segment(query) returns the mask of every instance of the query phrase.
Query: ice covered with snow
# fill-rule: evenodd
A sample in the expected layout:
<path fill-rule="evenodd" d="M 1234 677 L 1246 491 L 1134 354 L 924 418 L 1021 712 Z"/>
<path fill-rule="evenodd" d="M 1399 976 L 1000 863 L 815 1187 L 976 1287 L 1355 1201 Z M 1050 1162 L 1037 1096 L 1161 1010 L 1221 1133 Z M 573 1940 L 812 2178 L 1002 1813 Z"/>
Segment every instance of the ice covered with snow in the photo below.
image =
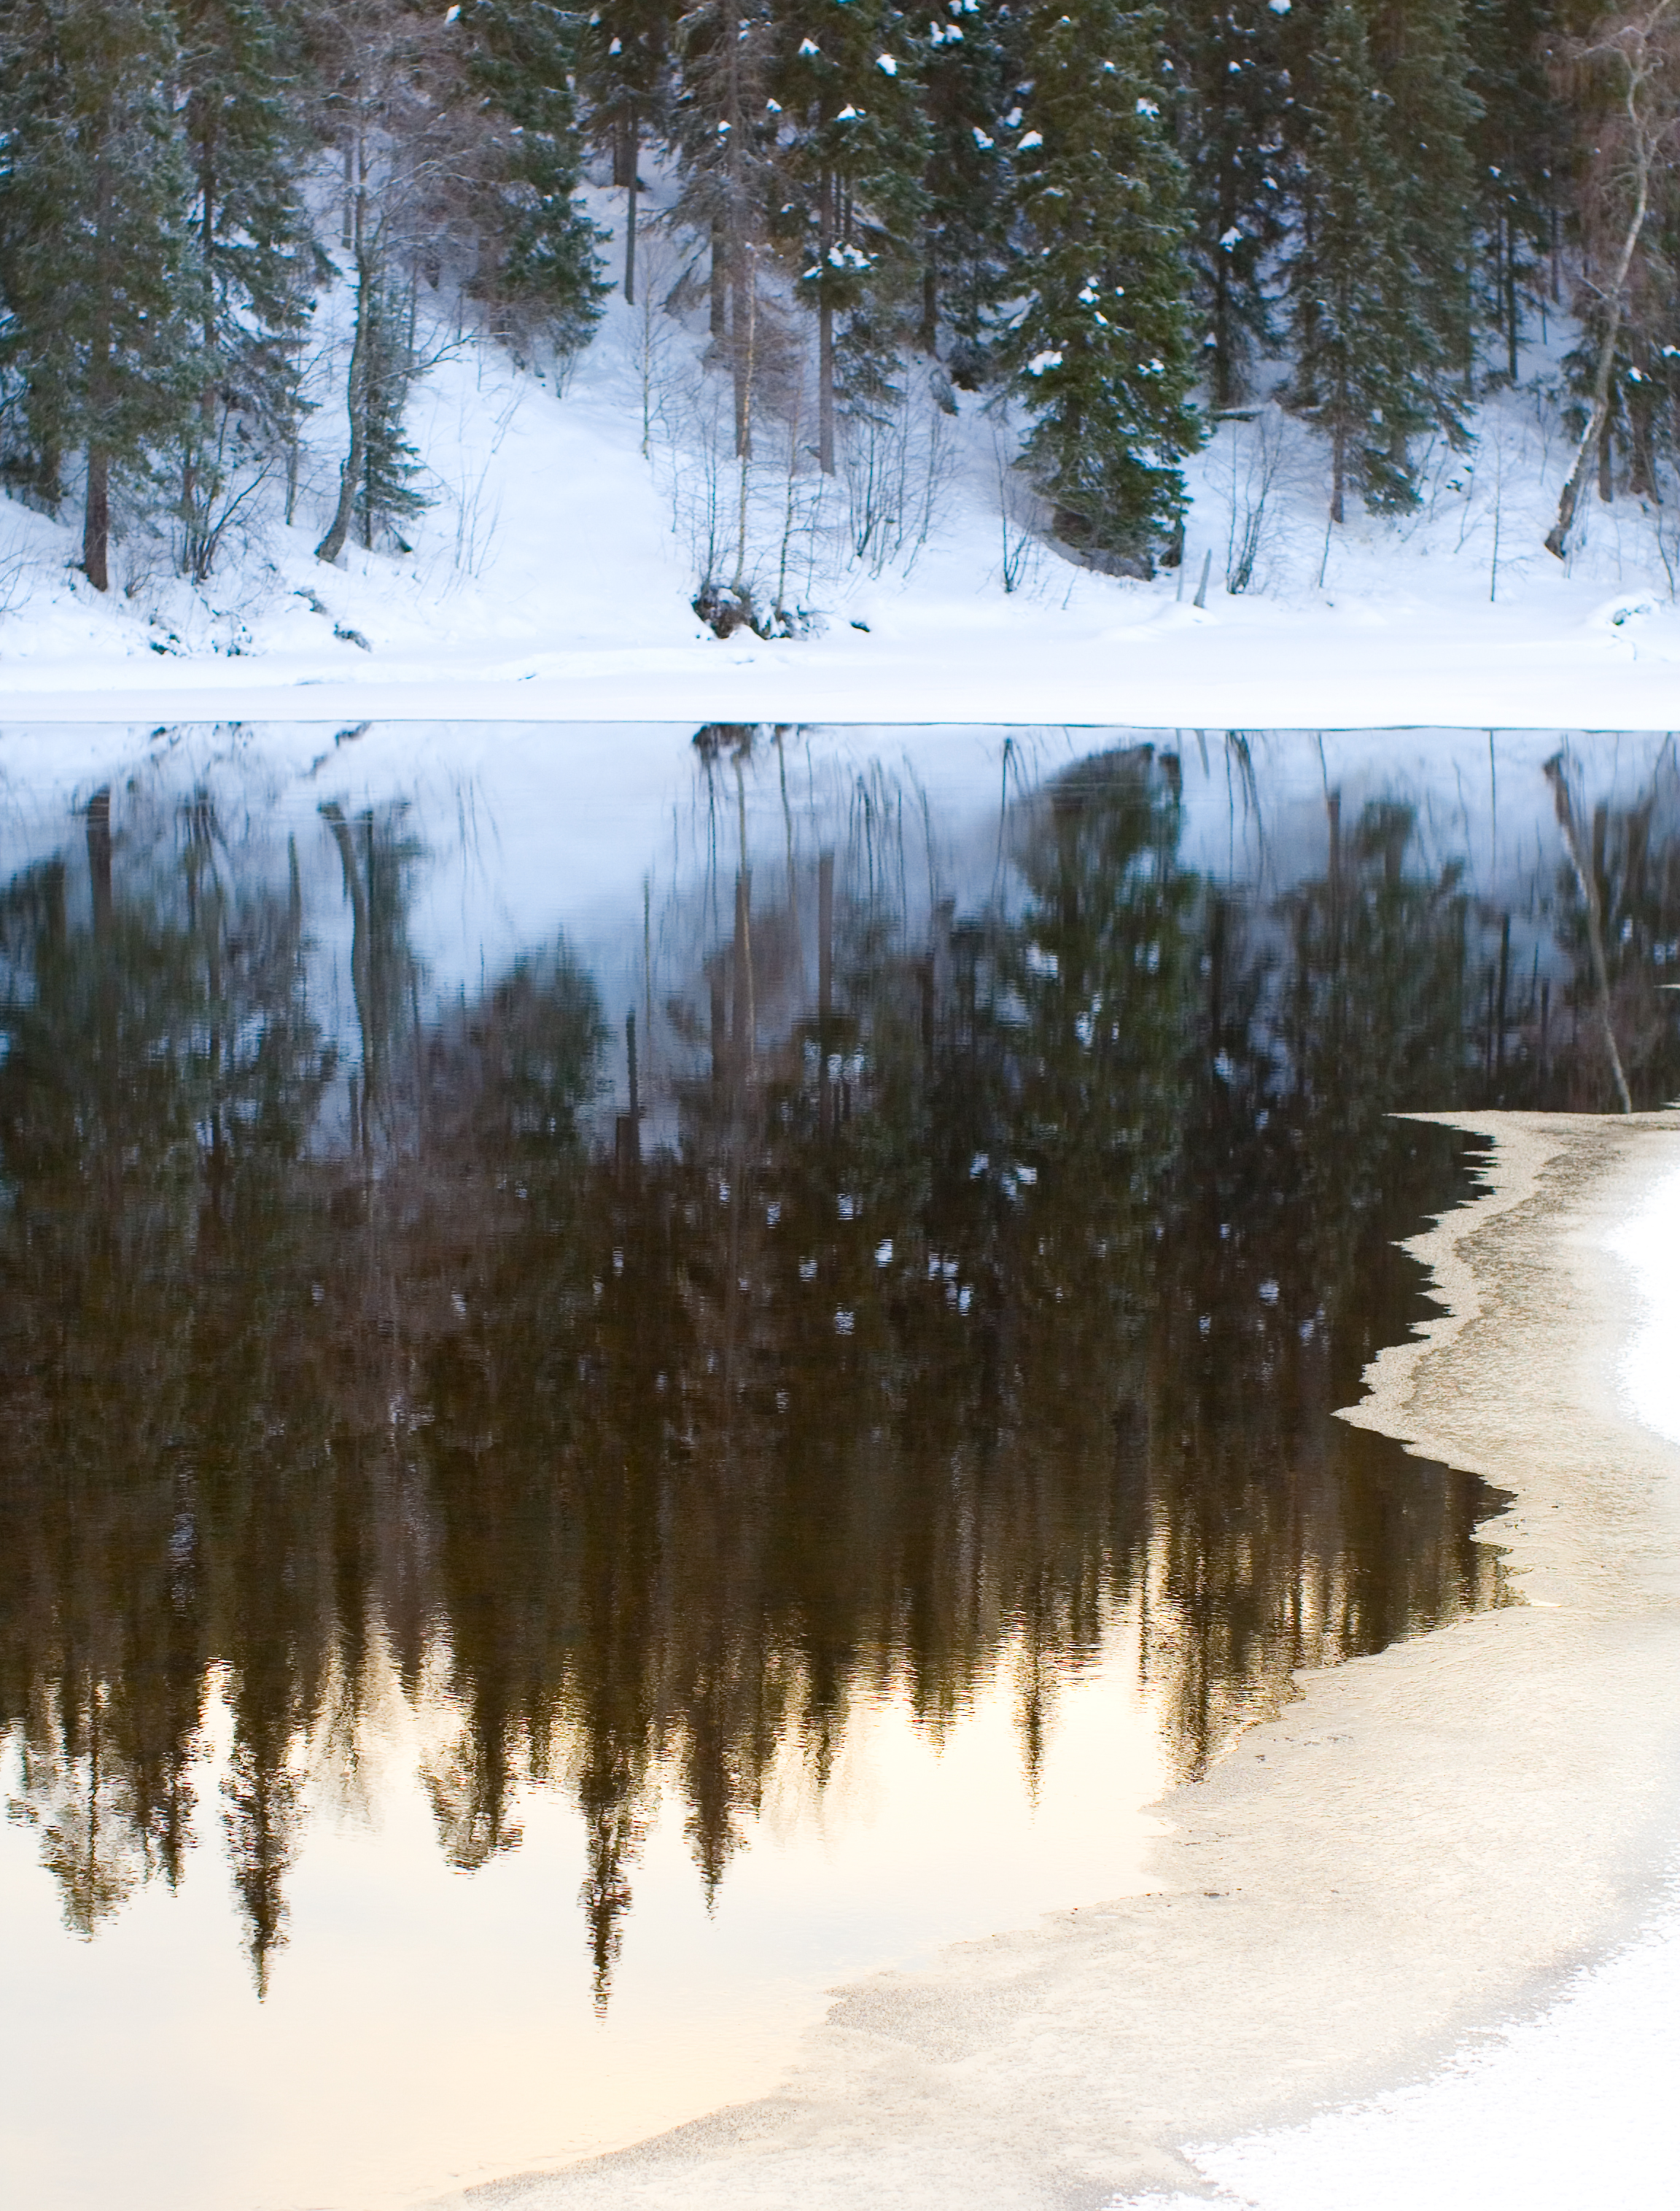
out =
<path fill-rule="evenodd" d="M 1189 2148 L 1190 2160 L 1224 2201 L 1252 2211 L 1547 2211 L 1615 2204 L 1620 2211 L 1649 2211 L 1673 2199 L 1673 2109 L 1680 2071 L 1680 1860 L 1643 1935 L 1578 1975 L 1552 2003 L 1468 2041 L 1434 2076 L 1293 2126 Z M 1634 1270 L 1645 1311 L 1622 1361 L 1622 1384 L 1636 1417 L 1660 1434 L 1680 1444 L 1680 1372 L 1673 1352 L 1680 1336 L 1680 1173 L 1671 1172 L 1653 1185 L 1639 1215 L 1616 1229 L 1609 1245 Z M 1180 2192 L 1116 2197 L 1114 2211 L 1196 2211 L 1206 2196 Z"/>
<path fill-rule="evenodd" d="M 1652 2211 L 1673 2199 L 1672 2111 L 1680 2069 L 1680 1899 L 1671 1895 L 1647 1938 L 1582 1975 L 1555 2007 L 1467 2050 L 1437 2077 L 1293 2128 L 1192 2153 L 1222 2202 L 1265 2211 L 1552 2211 L 1615 2205 L 1618 2211 Z M 1200 2211 L 1206 2196 L 1180 2193 L 1116 2199 L 1130 2211 Z"/>

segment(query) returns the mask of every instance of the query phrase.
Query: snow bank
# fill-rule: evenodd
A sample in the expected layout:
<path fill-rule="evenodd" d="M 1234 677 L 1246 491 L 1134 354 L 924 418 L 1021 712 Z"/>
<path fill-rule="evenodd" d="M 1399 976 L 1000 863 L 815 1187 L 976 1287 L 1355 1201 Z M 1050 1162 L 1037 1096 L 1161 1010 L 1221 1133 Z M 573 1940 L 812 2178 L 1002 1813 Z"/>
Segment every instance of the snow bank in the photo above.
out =
<path fill-rule="evenodd" d="M 979 396 L 934 391 L 924 366 L 909 372 L 908 519 L 855 550 L 865 520 L 847 486 L 800 480 L 785 575 L 787 599 L 810 610 L 815 633 L 799 640 L 717 639 L 691 610 L 707 549 L 735 494 L 707 411 L 718 396 L 699 371 L 705 318 L 632 311 L 615 294 L 599 334 L 562 384 L 468 338 L 450 345 L 412 397 L 409 428 L 428 462 L 433 502 L 403 554 L 351 550 L 334 570 L 312 557 L 338 474 L 346 303 L 342 289 L 324 299 L 309 443 L 294 522 L 284 522 L 278 488 L 203 591 L 171 574 L 167 544 L 134 534 L 119 548 L 117 587 L 102 598 L 75 572 L 75 530 L 0 498 L 0 713 L 33 719 L 218 715 L 507 718 L 1118 722 L 1244 727 L 1431 723 L 1666 727 L 1680 695 L 1679 542 L 1671 518 L 1632 500 L 1590 507 L 1585 540 L 1565 568 L 1540 547 L 1568 456 L 1541 354 L 1524 363 L 1529 387 L 1487 399 L 1474 453 L 1429 452 L 1420 510 L 1398 524 L 1358 517 L 1327 532 L 1321 441 L 1275 409 L 1225 423 L 1189 469 L 1192 500 L 1184 566 L 1145 584 L 1088 573 L 1022 530 L 1021 489 L 998 462 L 1011 434 Z M 773 597 L 787 506 L 785 458 L 765 451 L 752 482 L 756 588 Z M 593 212 L 610 227 L 619 196 L 595 193 Z M 658 288 L 658 237 L 650 236 L 643 276 Z"/>

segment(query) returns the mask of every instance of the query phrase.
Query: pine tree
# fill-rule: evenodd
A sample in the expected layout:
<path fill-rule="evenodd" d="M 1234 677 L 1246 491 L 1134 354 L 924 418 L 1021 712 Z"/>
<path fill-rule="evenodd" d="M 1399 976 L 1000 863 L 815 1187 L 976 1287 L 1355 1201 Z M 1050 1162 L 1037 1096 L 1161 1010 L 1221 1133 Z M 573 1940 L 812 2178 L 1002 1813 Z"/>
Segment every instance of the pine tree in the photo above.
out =
<path fill-rule="evenodd" d="M 1024 248 L 1015 281 L 1028 296 L 1010 346 L 1015 388 L 1035 416 L 1025 457 L 1056 512 L 1058 532 L 1070 547 L 1111 562 L 1147 566 L 1154 542 L 1179 520 L 1186 500 L 1180 459 L 1200 443 L 1201 427 L 1190 399 L 1196 370 L 1187 309 L 1190 289 L 1182 167 L 1167 136 L 1159 51 L 1160 17 L 1150 9 L 1126 14 L 1110 0 L 1072 0 L 1076 13 L 1051 14 L 1058 0 L 1041 0 L 1026 21 L 1036 77 L 1023 112 L 1012 111 Z"/>
<path fill-rule="evenodd" d="M 920 266 L 926 144 L 915 83 L 919 51 L 902 14 L 887 0 L 796 0 L 781 19 L 782 54 L 777 81 L 784 112 L 779 148 L 778 239 L 796 269 L 797 296 L 817 317 L 818 465 L 833 473 L 837 401 L 867 409 L 885 397 L 899 336 L 895 312 L 908 295 Z"/>
<path fill-rule="evenodd" d="M 1269 262 L 1284 235 L 1290 200 L 1290 154 L 1283 133 L 1290 93 L 1280 40 L 1280 14 L 1263 0 L 1186 0 L 1169 17 L 1168 38 L 1179 89 L 1174 112 L 1179 147 L 1187 171 L 1194 256 L 1208 324 L 1203 346 L 1214 407 L 1232 408 L 1246 396 L 1250 364 L 1272 342 L 1272 318 L 1265 279 Z"/>
<path fill-rule="evenodd" d="M 1293 403 L 1325 430 L 1331 452 L 1331 518 L 1340 524 L 1349 485 L 1378 511 L 1410 506 L 1416 498 L 1409 441 L 1444 409 L 1434 377 L 1439 341 L 1412 263 L 1406 191 L 1386 120 L 1386 101 L 1374 74 L 1360 0 L 1332 0 L 1312 58 L 1301 240 L 1289 276 L 1295 355 Z"/>
<path fill-rule="evenodd" d="M 596 253 L 602 235 L 580 204 L 581 154 L 572 81 L 576 58 L 574 19 L 543 0 L 470 0 L 457 24 L 464 51 L 463 111 L 476 135 L 476 160 L 468 161 L 467 215 L 475 232 L 476 253 L 466 285 L 506 335 L 541 332 L 562 356 L 580 348 L 597 323 L 603 291 Z M 439 196 L 450 195 L 452 181 L 445 173 L 439 179 Z"/>
<path fill-rule="evenodd" d="M 919 341 L 927 354 L 938 352 L 941 324 L 949 334 L 948 363 L 957 383 L 973 389 L 984 379 L 991 340 L 990 319 L 1008 260 L 1013 189 L 1010 165 L 999 123 L 1022 68 L 1016 49 L 1017 26 L 1004 0 L 946 0 L 946 20 L 931 21 L 921 45 L 920 85 L 928 146 L 925 178 L 924 262 Z"/>
<path fill-rule="evenodd" d="M 242 0 L 172 0 L 179 42 L 184 145 L 195 195 L 191 212 L 191 277 L 197 296 L 202 386 L 197 420 L 187 424 L 182 482 L 185 567 L 201 581 L 209 572 L 222 528 L 240 494 L 233 482 L 240 455 L 264 469 L 282 451 L 294 482 L 297 431 L 304 404 L 300 388 L 300 357 L 313 288 L 328 271 L 312 235 L 300 185 L 306 141 L 294 52 L 300 27 L 295 10 Z"/>
<path fill-rule="evenodd" d="M 1459 415 L 1450 389 L 1468 390 L 1472 379 L 1478 306 L 1476 294 L 1474 221 L 1477 195 L 1471 141 L 1481 118 L 1481 102 L 1471 86 L 1459 0 L 1376 0 L 1371 41 L 1372 61 L 1385 98 L 1380 102 L 1402 184 L 1402 245 L 1414 276 L 1417 306 L 1430 342 L 1420 353 L 1419 367 L 1434 396 L 1432 411 L 1444 427 L 1455 427 Z"/>
<path fill-rule="evenodd" d="M 591 17 L 582 44 L 579 85 L 585 97 L 591 139 L 610 148 L 614 185 L 627 192 L 623 289 L 627 304 L 634 304 L 640 164 L 645 135 L 651 130 L 657 137 L 664 126 L 670 90 L 671 10 L 667 0 L 604 0 Z"/>
<path fill-rule="evenodd" d="M 96 590 L 107 590 L 112 482 L 144 478 L 179 431 L 194 394 L 183 314 L 188 191 L 169 91 L 178 64 L 172 21 L 156 0 L 0 0 L 0 128 L 7 154 L 0 178 L 0 363 L 20 382 L 37 488 L 50 503 L 60 497 L 64 457 L 79 447 L 86 457 L 82 566 Z"/>

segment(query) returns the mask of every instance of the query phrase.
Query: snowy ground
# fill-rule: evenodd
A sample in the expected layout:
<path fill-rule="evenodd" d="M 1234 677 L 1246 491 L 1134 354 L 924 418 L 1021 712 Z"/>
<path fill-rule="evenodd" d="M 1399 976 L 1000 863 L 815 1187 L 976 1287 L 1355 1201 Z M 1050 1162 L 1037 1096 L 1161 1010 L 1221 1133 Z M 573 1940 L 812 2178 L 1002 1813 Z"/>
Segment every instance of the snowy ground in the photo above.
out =
<path fill-rule="evenodd" d="M 434 500 L 405 555 L 352 550 L 334 571 L 312 559 L 338 469 L 346 298 L 342 286 L 322 303 L 314 414 L 294 524 L 282 521 L 276 485 L 262 489 L 202 591 L 172 574 L 167 542 L 130 526 L 118 551 L 117 585 L 102 599 L 76 574 L 73 500 L 58 522 L 0 499 L 0 710 L 21 718 L 355 716 L 499 718 L 1115 722 L 1216 726 L 1543 724 L 1596 728 L 1667 726 L 1680 697 L 1679 533 L 1669 511 L 1590 501 L 1585 541 L 1565 568 L 1540 547 L 1569 453 L 1553 398 L 1557 343 L 1524 360 L 1524 386 L 1486 401 L 1473 453 L 1428 452 L 1420 511 L 1398 525 L 1359 518 L 1328 532 L 1320 443 L 1275 410 L 1225 425 L 1190 468 L 1194 499 L 1183 566 L 1147 583 L 1101 578 L 1073 567 L 1031 534 L 1022 486 L 999 466 L 998 419 L 971 394 L 943 414 L 916 368 L 901 439 L 880 459 L 903 487 L 893 514 L 873 522 L 859 482 L 788 481 L 768 431 L 749 482 L 751 575 L 761 596 L 784 595 L 812 612 L 816 633 L 796 642 L 712 637 L 689 606 L 711 534 L 714 572 L 732 574 L 736 476 L 716 435 L 716 382 L 700 374 L 701 322 L 612 304 L 600 331 L 563 386 L 470 341 L 448 345 L 412 397 L 409 419 Z M 674 249 L 655 232 L 643 242 L 643 276 L 670 282 Z M 596 193 L 597 215 L 611 221 L 616 195 Z M 1247 589 L 1226 590 L 1247 559 Z"/>

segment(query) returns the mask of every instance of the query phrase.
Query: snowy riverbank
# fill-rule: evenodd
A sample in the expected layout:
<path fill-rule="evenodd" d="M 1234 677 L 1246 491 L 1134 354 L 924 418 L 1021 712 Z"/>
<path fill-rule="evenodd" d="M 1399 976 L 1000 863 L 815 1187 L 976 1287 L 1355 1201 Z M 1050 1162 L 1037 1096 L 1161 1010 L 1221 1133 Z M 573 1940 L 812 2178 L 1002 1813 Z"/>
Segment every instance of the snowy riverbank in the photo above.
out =
<path fill-rule="evenodd" d="M 98 657 L 90 646 L 0 661 L 0 713 L 14 722 L 334 718 L 510 720 L 569 722 L 652 720 L 1057 723 L 1215 728 L 1547 725 L 1592 730 L 1664 729 L 1680 720 L 1680 621 L 1667 606 L 1629 613 L 1624 599 L 1561 580 L 1556 593 L 1511 610 L 1392 597 L 1334 609 L 1290 609 L 1234 600 L 1198 615 L 1156 587 L 1068 609 L 1016 609 L 1006 602 L 870 601 L 870 627 L 798 644 L 605 634 L 508 651 L 494 645 L 405 644 L 399 654 L 350 655 L 331 641 L 237 662 Z"/>
<path fill-rule="evenodd" d="M 349 551 L 331 568 L 312 555 L 336 486 L 343 425 L 333 378 L 349 336 L 343 287 L 320 302 L 316 397 L 292 523 L 272 486 L 254 500 L 202 588 L 174 573 L 166 538 L 134 528 L 104 597 L 80 577 L 70 505 L 54 520 L 0 496 L 0 717 L 14 720 L 345 718 L 1099 723 L 1220 727 L 1527 724 L 1661 729 L 1680 718 L 1680 623 L 1672 580 L 1680 556 L 1669 512 L 1628 497 L 1589 509 L 1567 566 L 1541 547 L 1570 452 L 1556 400 L 1563 324 L 1524 355 L 1519 388 L 1490 392 L 1475 411 L 1472 450 L 1430 449 L 1415 514 L 1326 528 L 1323 441 L 1273 406 L 1252 421 L 1225 421 L 1191 463 L 1185 564 L 1145 583 L 1077 568 L 1016 515 L 1022 489 L 1006 465 L 1016 431 L 983 397 L 929 385 L 926 365 L 909 364 L 895 464 L 903 477 L 893 527 L 870 537 L 869 488 L 842 476 L 804 491 L 791 541 L 779 463 L 749 485 L 756 588 L 805 609 L 811 633 L 796 640 L 713 637 L 691 609 L 700 574 L 736 560 L 717 517 L 735 500 L 734 466 L 707 443 L 704 318 L 630 311 L 619 298 L 561 388 L 471 339 L 448 342 L 409 403 L 432 506 L 413 523 L 407 552 Z M 593 193 L 592 212 L 611 227 L 616 195 Z"/>

